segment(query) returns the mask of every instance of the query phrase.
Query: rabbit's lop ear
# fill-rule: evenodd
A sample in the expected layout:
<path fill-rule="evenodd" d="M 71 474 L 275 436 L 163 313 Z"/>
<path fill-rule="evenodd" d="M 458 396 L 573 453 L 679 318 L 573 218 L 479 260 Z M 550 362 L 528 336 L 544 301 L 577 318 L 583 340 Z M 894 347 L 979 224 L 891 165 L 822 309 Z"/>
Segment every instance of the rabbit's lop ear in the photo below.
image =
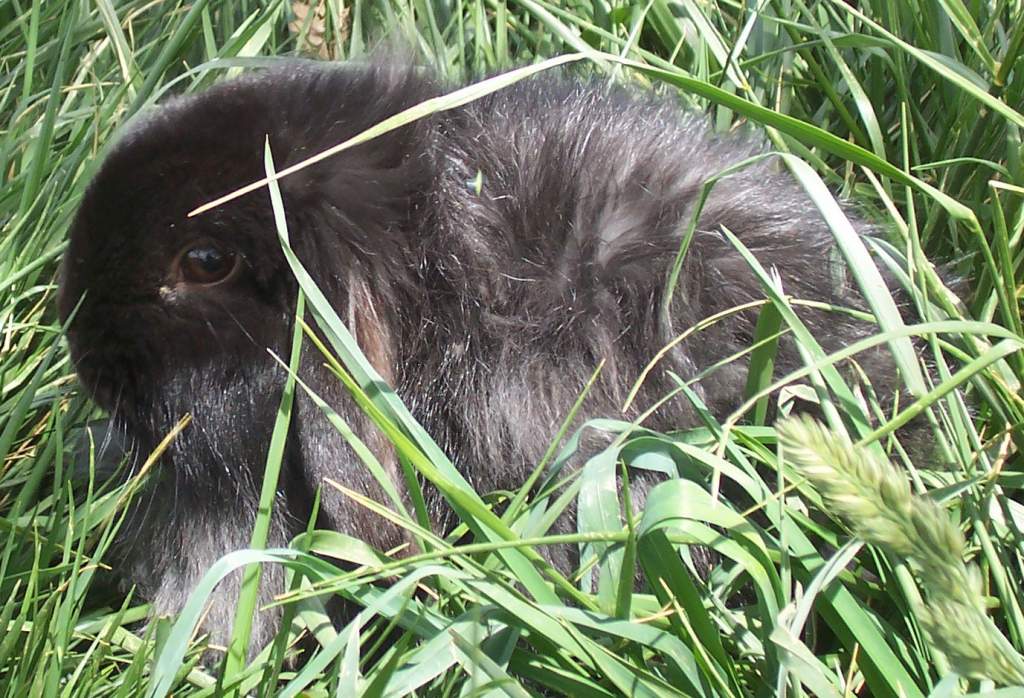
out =
<path fill-rule="evenodd" d="M 297 395 L 292 438 L 297 441 L 305 479 L 310 487 L 321 490 L 320 526 L 358 538 L 382 552 L 408 550 L 411 539 L 403 529 L 373 511 L 345 490 L 370 498 L 392 510 L 406 507 L 407 499 L 395 450 L 389 441 L 359 408 L 339 378 L 328 368 L 326 359 L 311 342 L 306 342 L 301 359 L 301 373 L 319 396 L 340 416 L 350 433 L 346 434 L 332 425 L 321 408 L 306 394 Z M 346 307 L 338 309 L 366 357 L 385 383 L 393 385 L 397 375 L 391 329 L 387 321 L 387 313 L 364 280 L 355 273 L 350 273 Z M 362 456 L 352 444 L 356 438 L 366 447 Z M 400 493 L 401 502 L 396 502 L 387 494 L 388 490 Z M 380 468 L 369 468 L 364 458 L 373 458 Z"/>
<path fill-rule="evenodd" d="M 396 311 L 422 303 L 422 282 L 417 277 L 417 231 L 422 222 L 435 166 L 428 155 L 429 118 L 389 132 L 284 176 L 280 182 L 291 243 L 295 253 L 384 382 L 396 387 L 402 381 L 395 339 L 405 333 L 398 322 L 409 322 Z M 345 436 L 332 426 L 315 401 L 299 390 L 291 433 L 298 446 L 299 467 L 308 488 L 322 490 L 320 525 L 361 539 L 384 551 L 406 543 L 402 531 L 342 491 L 341 487 L 395 508 L 385 492 L 403 489 L 393 448 L 360 409 L 311 341 L 304 342 L 300 371 L 302 378 L 342 419 L 351 433 Z M 380 65 L 340 67 L 301 66 L 298 70 L 280 74 L 272 82 L 275 92 L 275 130 L 270 132 L 270 145 L 282 170 L 346 141 L 436 93 L 436 86 L 408 66 Z M 369 469 L 348 440 L 359 438 L 382 466 Z M 373 473 L 383 471 L 392 482 L 382 486 Z"/>

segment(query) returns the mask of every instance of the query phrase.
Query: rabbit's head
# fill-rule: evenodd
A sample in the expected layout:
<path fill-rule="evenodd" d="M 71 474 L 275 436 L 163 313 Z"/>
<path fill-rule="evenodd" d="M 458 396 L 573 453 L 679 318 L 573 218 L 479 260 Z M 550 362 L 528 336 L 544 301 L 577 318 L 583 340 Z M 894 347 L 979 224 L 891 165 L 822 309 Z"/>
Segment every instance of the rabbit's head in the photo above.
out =
<path fill-rule="evenodd" d="M 235 392 L 263 404 L 273 396 L 257 393 L 281 378 L 267 349 L 286 356 L 297 288 L 282 254 L 267 189 L 257 190 L 199 215 L 188 216 L 198 206 L 264 177 L 264 146 L 268 139 L 279 170 L 349 138 L 427 96 L 431 86 L 410 73 L 388 68 L 348 69 L 300 64 L 226 83 L 195 96 L 176 99 L 140 119 L 115 145 L 86 192 L 73 225 L 63 267 L 59 309 L 63 321 L 74 315 L 68 330 L 71 355 L 83 383 L 94 398 L 132 428 L 158 432 L 198 403 Z M 413 158 L 417 126 L 401 129 L 281 180 L 293 246 L 340 313 L 361 293 L 358 281 L 373 274 L 386 276 L 408 247 L 405 236 L 424 167 Z"/>

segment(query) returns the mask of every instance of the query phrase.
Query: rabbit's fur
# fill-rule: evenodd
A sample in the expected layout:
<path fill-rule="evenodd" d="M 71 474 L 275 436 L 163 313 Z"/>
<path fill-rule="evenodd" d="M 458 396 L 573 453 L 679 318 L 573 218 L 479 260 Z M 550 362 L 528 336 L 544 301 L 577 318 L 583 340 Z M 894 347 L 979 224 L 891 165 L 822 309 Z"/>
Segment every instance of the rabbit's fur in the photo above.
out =
<path fill-rule="evenodd" d="M 678 333 L 714 313 L 764 296 L 758 281 L 720 230 L 728 228 L 769 268 L 774 267 L 791 295 L 861 309 L 864 304 L 836 257 L 832 235 L 808 197 L 775 160 L 765 158 L 716 185 L 705 204 L 666 320 L 657 311 L 703 181 L 764 149 L 757 137 L 713 134 L 704 117 L 681 110 L 667 98 L 543 75 L 381 136 L 280 181 L 293 247 L 359 341 L 367 356 L 474 486 L 482 492 L 517 488 L 539 460 L 600 360 L 606 364 L 576 420 L 618 415 L 628 390 L 651 357 Z M 415 70 L 387 65 L 294 64 L 223 83 L 197 95 L 177 98 L 138 121 L 112 149 L 81 202 L 65 257 L 59 306 L 64 319 L 86 294 L 67 334 L 81 382 L 133 441 L 139 463 L 185 413 L 194 418 L 162 456 L 128 523 L 119 548 L 123 573 L 161 611 L 177 611 L 205 570 L 224 553 L 248 546 L 267 450 L 285 374 L 266 349 L 287 358 L 297 289 L 279 245 L 265 188 L 193 218 L 191 209 L 262 177 L 265 137 L 281 170 L 442 91 L 437 82 Z M 384 502 L 381 488 L 308 397 L 298 391 L 269 542 L 281 546 L 305 526 L 315 489 L 328 477 Z M 687 378 L 750 345 L 756 313 L 752 310 L 721 321 L 672 349 L 646 381 L 636 404 L 644 408 L 676 386 L 668 372 Z M 353 426 L 402 488 L 394 454 L 307 344 L 300 374 Z M 406 542 L 400 530 L 325 486 L 319 525 L 357 536 L 383 551 Z M 239 273 L 218 285 L 200 286 L 170 279 L 168 270 L 181 251 L 198 239 L 216 240 L 242 258 Z M 697 394 L 716 416 L 739 405 L 747 376 L 742 358 L 714 371 L 694 386 Z M 828 351 L 838 349 L 875 331 L 845 315 L 807 310 L 802 317 Z M 230 635 L 236 580 L 223 584 L 204 626 L 222 643 Z M 664 430 L 694 426 L 698 417 L 681 396 L 664 405 L 645 425 Z M 895 370 L 886 349 L 857 358 L 881 391 L 892 388 Z M 279 623 L 276 609 L 257 615 L 254 641 L 265 644 Z M 428 505 L 440 530 L 453 524 L 442 498 L 428 488 Z M 780 374 L 800 364 L 792 343 L 784 338 L 776 362 Z M 266 567 L 263 600 L 283 586 L 282 570 Z M 573 567 L 572 550 L 557 549 L 549 554 L 562 569 Z M 641 496 L 650 476 L 638 474 L 632 492 Z M 571 514 L 557 525 L 571 530 Z"/>

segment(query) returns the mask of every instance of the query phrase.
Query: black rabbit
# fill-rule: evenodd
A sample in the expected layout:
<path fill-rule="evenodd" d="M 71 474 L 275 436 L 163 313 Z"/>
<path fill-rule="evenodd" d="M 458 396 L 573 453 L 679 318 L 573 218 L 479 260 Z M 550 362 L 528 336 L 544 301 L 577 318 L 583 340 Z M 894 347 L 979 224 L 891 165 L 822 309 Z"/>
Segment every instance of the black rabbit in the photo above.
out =
<path fill-rule="evenodd" d="M 705 121 L 661 97 L 558 77 L 535 77 L 454 110 L 435 114 L 285 178 L 281 184 L 293 247 L 374 365 L 479 491 L 517 488 L 535 466 L 599 361 L 605 365 L 577 420 L 617 413 L 630 386 L 651 357 L 680 331 L 715 313 L 764 296 L 757 280 L 720 229 L 732 230 L 794 296 L 854 307 L 865 305 L 836 260 L 832 235 L 813 204 L 777 162 L 765 158 L 716 185 L 705 204 L 666 319 L 658 311 L 671 267 L 703 182 L 729 166 L 763 151 L 759 138 L 712 133 Z M 124 573 L 160 611 L 177 611 L 201 575 L 217 558 L 249 542 L 271 430 L 285 376 L 266 349 L 288 356 L 297 287 L 282 255 L 265 188 L 189 219 L 191 209 L 264 176 L 264 139 L 268 137 L 280 170 L 443 91 L 438 82 L 416 70 L 388 65 L 336 65 L 293 63 L 171 101 L 134 124 L 110 152 L 81 203 L 63 265 L 60 310 L 64 319 L 85 295 L 67 335 L 82 384 L 133 442 L 135 458 L 144 458 L 186 412 L 194 418 L 161 458 L 119 547 Z M 283 545 L 306 524 L 314 491 L 327 476 L 383 502 L 381 488 L 310 400 L 298 395 L 270 537 L 271 545 Z M 637 404 L 645 406 L 675 387 L 667 371 L 688 378 L 749 345 L 757 312 L 746 312 L 720 322 L 673 349 L 645 383 Z M 361 434 L 401 486 L 393 453 L 308 345 L 299 372 Z M 357 536 L 384 551 L 405 542 L 400 530 L 325 487 L 320 525 Z M 743 360 L 729 363 L 699 381 L 695 391 L 715 415 L 737 407 L 747 378 Z M 826 349 L 834 350 L 876 331 L 843 315 L 807 310 L 802 316 Z M 205 626 L 220 643 L 229 635 L 238 581 L 219 590 Z M 657 430 L 693 426 L 698 419 L 688 400 L 673 399 L 646 423 Z M 880 389 L 891 389 L 896 374 L 886 349 L 858 357 Z M 254 641 L 265 644 L 279 621 L 273 610 L 255 620 Z M 452 525 L 445 502 L 428 489 L 430 509 L 440 530 Z M 776 362 L 780 373 L 800 365 L 795 348 L 784 339 Z M 264 595 L 282 587 L 282 571 L 265 569 Z M 554 549 L 550 556 L 562 569 L 573 567 L 572 550 Z M 634 496 L 651 483 L 638 474 Z"/>

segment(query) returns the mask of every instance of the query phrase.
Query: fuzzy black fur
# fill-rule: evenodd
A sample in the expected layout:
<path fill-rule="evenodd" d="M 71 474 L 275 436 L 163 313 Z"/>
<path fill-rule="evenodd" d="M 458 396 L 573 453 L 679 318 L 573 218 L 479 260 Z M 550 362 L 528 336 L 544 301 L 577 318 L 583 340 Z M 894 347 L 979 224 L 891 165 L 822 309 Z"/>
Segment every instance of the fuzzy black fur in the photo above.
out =
<path fill-rule="evenodd" d="M 763 149 L 754 137 L 714 135 L 702 117 L 684 112 L 667 99 L 555 77 L 538 77 L 376 139 L 281 181 L 294 248 L 373 362 L 470 481 L 482 491 L 517 488 L 540 458 L 598 362 L 607 362 L 578 419 L 615 415 L 641 369 L 677 332 L 718 311 L 764 296 L 751 271 L 719 231 L 728 227 L 797 296 L 860 308 L 863 300 L 836 265 L 832 235 L 804 193 L 775 161 L 763 160 L 717 185 L 705 205 L 667 321 L 658 312 L 668 273 L 703 181 Z M 407 107 L 440 93 L 438 83 L 413 70 L 388 66 L 296 64 L 171 101 L 136 124 L 112 150 L 82 201 L 64 261 L 60 308 L 63 318 L 87 294 L 69 333 L 72 356 L 84 385 L 133 441 L 142 458 L 186 412 L 194 419 L 164 455 L 119 547 L 124 573 L 161 612 L 178 610 L 203 572 L 221 555 L 247 545 L 254 520 L 264 461 L 284 378 L 266 348 L 287 357 L 297 288 L 279 248 L 265 189 L 190 219 L 185 215 L 195 207 L 262 177 L 264 137 L 268 136 L 280 169 L 348 138 Z M 299 395 L 269 543 L 281 546 L 303 527 L 315 489 L 327 476 L 383 501 L 379 487 L 309 399 Z M 637 403 L 644 407 L 673 388 L 668 371 L 687 378 L 750 344 L 755 315 L 744 313 L 698 334 L 672 351 L 646 383 Z M 242 274 L 218 286 L 198 287 L 167 279 L 175 255 L 199 238 L 215 239 L 243 256 Z M 327 487 L 321 523 L 386 549 L 402 542 L 401 533 Z M 397 474 L 394 456 L 308 347 L 300 371 Z M 696 392 L 717 416 L 736 408 L 746 382 L 745 363 L 737 360 L 700 381 Z M 874 331 L 843 316 L 809 311 L 802 316 L 829 351 Z M 215 641 L 229 636 L 237 581 L 224 584 L 205 623 Z M 675 399 L 647 423 L 662 430 L 693 426 L 697 417 L 686 399 Z M 858 359 L 883 390 L 892 385 L 894 372 L 886 350 Z M 273 610 L 257 617 L 254 641 L 265 644 L 279 622 Z M 799 365 L 794 347 L 783 340 L 776 366 L 781 373 Z M 438 528 L 451 525 L 443 501 L 430 494 Z M 267 568 L 263 596 L 281 588 L 282 572 Z M 556 565 L 572 567 L 571 551 L 552 552 Z"/>

